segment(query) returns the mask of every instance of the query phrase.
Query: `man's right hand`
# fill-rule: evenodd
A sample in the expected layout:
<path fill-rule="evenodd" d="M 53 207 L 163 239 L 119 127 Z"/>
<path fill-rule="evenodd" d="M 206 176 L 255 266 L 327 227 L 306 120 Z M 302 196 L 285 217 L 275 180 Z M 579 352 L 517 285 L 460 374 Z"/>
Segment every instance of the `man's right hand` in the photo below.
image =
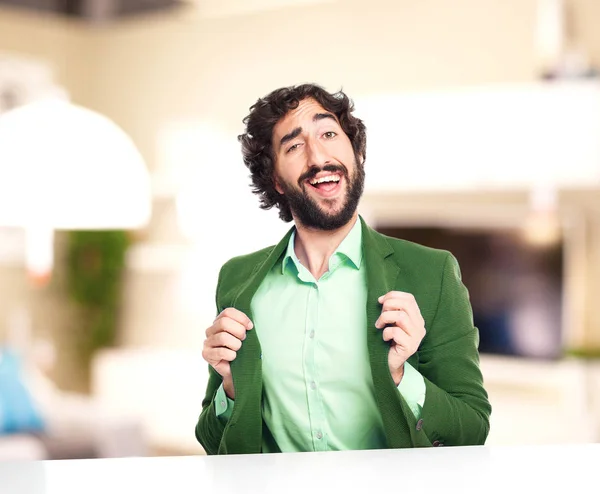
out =
<path fill-rule="evenodd" d="M 202 354 L 203 358 L 222 376 L 224 390 L 227 396 L 233 400 L 235 395 L 231 373 L 230 362 L 236 358 L 236 352 L 242 347 L 242 342 L 246 337 L 246 331 L 252 329 L 253 325 L 249 318 L 243 313 L 233 308 L 227 308 L 218 315 L 213 324 L 206 331 L 206 337 Z"/>

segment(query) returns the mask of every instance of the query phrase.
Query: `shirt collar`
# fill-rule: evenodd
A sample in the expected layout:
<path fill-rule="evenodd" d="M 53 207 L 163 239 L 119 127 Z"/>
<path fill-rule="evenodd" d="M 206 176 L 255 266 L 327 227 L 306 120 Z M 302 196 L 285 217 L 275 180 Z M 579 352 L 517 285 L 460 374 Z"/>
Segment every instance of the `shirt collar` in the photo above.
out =
<path fill-rule="evenodd" d="M 360 220 L 357 218 L 353 227 L 335 251 L 331 258 L 332 259 L 339 255 L 346 257 L 353 264 L 356 269 L 360 269 L 362 261 L 362 226 Z M 290 260 L 294 263 L 297 269 L 300 264 L 300 262 L 295 253 L 294 246 L 296 232 L 295 228 L 290 237 L 285 255 L 282 264 L 282 275 L 286 267 Z"/>

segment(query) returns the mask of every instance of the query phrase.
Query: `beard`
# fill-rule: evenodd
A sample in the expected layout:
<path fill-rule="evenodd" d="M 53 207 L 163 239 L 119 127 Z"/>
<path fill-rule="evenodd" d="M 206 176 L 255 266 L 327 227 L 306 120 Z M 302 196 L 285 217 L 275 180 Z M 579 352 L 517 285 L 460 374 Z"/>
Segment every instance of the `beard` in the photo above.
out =
<path fill-rule="evenodd" d="M 364 166 L 355 159 L 353 175 L 350 179 L 347 168 L 342 165 L 327 165 L 321 168 L 314 167 L 300 177 L 298 181 L 300 188 L 295 187 L 279 178 L 279 183 L 283 190 L 285 198 L 296 221 L 308 228 L 327 231 L 337 230 L 347 224 L 351 219 L 356 211 L 364 189 L 364 183 L 365 177 Z M 317 202 L 311 197 L 306 189 L 306 180 L 310 180 L 323 171 L 340 173 L 345 179 L 345 195 L 341 208 L 336 212 L 330 212 L 323 210 Z M 335 204 L 336 199 L 321 199 L 325 204 L 331 205 Z"/>

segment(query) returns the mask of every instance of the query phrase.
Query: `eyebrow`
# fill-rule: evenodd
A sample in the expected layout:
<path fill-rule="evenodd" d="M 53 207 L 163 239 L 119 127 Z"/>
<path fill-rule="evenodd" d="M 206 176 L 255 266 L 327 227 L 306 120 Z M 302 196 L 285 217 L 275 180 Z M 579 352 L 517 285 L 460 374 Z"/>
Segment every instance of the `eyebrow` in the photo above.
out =
<path fill-rule="evenodd" d="M 302 127 L 297 127 L 289 133 L 283 136 L 280 141 L 279 146 L 280 148 L 288 142 L 296 138 L 302 131 Z M 329 113 L 318 113 L 313 116 L 313 123 L 325 119 L 331 119 L 337 122 L 337 120 L 333 114 Z"/>
<path fill-rule="evenodd" d="M 337 124 L 337 120 L 336 118 L 333 114 L 329 113 L 318 113 L 313 116 L 313 122 L 314 122 L 325 119 L 331 119 L 335 121 Z"/>
<path fill-rule="evenodd" d="M 281 147 L 288 142 L 294 139 L 302 132 L 302 128 L 301 127 L 297 127 L 289 133 L 283 136 L 280 141 L 279 146 Z"/>

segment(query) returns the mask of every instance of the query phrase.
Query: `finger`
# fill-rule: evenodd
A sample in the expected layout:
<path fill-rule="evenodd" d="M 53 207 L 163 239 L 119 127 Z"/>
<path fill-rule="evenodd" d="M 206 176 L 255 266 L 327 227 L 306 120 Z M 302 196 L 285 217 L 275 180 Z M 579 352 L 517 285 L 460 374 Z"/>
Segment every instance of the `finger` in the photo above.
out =
<path fill-rule="evenodd" d="M 408 312 L 413 312 L 418 315 L 421 316 L 420 310 L 414 298 L 402 297 L 396 297 L 387 299 L 382 303 L 382 310 L 404 310 Z"/>
<path fill-rule="evenodd" d="M 379 297 L 378 301 L 381 303 L 385 302 L 387 300 L 394 298 L 398 298 L 413 299 L 414 301 L 414 295 L 408 292 L 396 291 L 390 291 L 385 294 Z"/>
<path fill-rule="evenodd" d="M 409 315 L 404 311 L 386 311 L 388 312 L 383 312 L 377 320 L 375 326 L 380 329 L 390 324 L 396 326 L 400 328 L 410 335 L 414 330 L 414 324 Z"/>
<path fill-rule="evenodd" d="M 229 362 L 233 361 L 236 357 L 236 352 L 230 349 L 223 347 L 206 347 L 203 352 L 203 358 L 212 366 L 216 365 L 223 360 Z"/>
<path fill-rule="evenodd" d="M 383 310 L 412 310 L 420 316 L 421 314 L 420 309 L 414 296 L 410 293 L 393 291 L 394 292 L 389 292 L 385 295 L 379 298 L 379 302 L 383 305 Z"/>
<path fill-rule="evenodd" d="M 390 299 L 384 303 L 382 309 L 382 313 L 389 312 L 394 312 L 401 311 L 407 314 L 408 316 L 415 325 L 424 325 L 424 320 L 420 312 L 416 303 L 411 303 L 403 300 L 397 299 Z"/>
<path fill-rule="evenodd" d="M 207 339 L 207 345 L 210 347 L 225 347 L 237 352 L 242 346 L 242 341 L 238 338 L 227 332 L 220 332 Z"/>
<path fill-rule="evenodd" d="M 404 349 L 410 349 L 413 344 L 413 339 L 406 333 L 402 330 L 396 327 L 387 327 L 383 332 L 383 337 L 384 341 L 389 341 L 396 345 L 397 345 Z"/>
<path fill-rule="evenodd" d="M 225 309 L 219 314 L 215 320 L 216 321 L 222 318 L 229 318 L 239 323 L 247 329 L 253 329 L 253 324 L 250 320 L 247 315 L 240 311 L 232 307 L 230 307 Z"/>
<path fill-rule="evenodd" d="M 384 328 L 382 335 L 384 341 L 388 341 L 393 340 L 394 336 L 394 329 L 393 325 L 388 327 Z"/>
<path fill-rule="evenodd" d="M 222 332 L 226 332 L 232 335 L 241 340 L 243 340 L 246 338 L 246 334 L 247 328 L 235 320 L 227 317 L 223 317 L 215 321 L 215 322 L 212 326 L 208 328 L 206 334 L 208 338 L 218 333 Z"/>
<path fill-rule="evenodd" d="M 220 374 L 223 378 L 227 378 L 231 376 L 231 373 L 230 362 L 223 360 L 221 360 L 221 361 L 213 365 L 211 364 L 212 366 L 218 374 Z"/>
<path fill-rule="evenodd" d="M 382 312 L 386 311 L 403 310 L 409 315 L 415 324 L 420 325 L 424 325 L 425 321 L 421 313 L 415 298 L 410 294 L 406 294 L 402 292 L 391 292 L 389 293 L 401 294 L 383 300 L 382 305 Z"/>

